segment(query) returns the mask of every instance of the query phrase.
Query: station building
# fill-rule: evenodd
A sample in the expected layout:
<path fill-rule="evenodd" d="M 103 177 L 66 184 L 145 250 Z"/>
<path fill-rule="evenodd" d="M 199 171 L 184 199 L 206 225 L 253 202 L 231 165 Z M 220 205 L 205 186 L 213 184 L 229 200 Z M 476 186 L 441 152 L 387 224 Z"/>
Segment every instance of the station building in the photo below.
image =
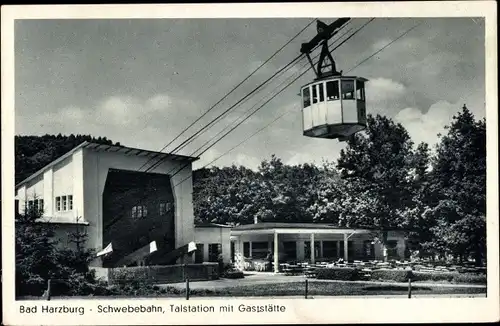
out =
<path fill-rule="evenodd" d="M 109 267 L 122 266 L 129 263 L 125 258 L 155 241 L 156 251 L 165 253 L 186 245 L 195 239 L 195 233 L 192 196 L 192 163 L 198 158 L 151 151 L 115 145 L 105 145 L 88 142 L 84 142 L 15 186 L 16 206 L 20 214 L 31 208 L 43 208 L 43 215 L 40 221 L 54 224 L 58 244 L 62 246 L 72 246 L 69 236 L 77 227 L 88 234 L 86 246 L 97 251 L 107 250 L 107 254 L 93 263 L 98 267 Z M 150 172 L 146 172 L 153 164 L 157 165 Z M 173 261 L 161 263 L 174 263 L 177 258 Z"/>

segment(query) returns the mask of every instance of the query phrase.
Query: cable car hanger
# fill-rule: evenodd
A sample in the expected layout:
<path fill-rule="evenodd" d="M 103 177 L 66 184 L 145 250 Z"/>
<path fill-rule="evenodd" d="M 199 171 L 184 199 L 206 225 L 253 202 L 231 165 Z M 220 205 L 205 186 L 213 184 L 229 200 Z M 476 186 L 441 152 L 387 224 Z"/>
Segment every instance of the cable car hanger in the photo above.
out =
<path fill-rule="evenodd" d="M 336 139 L 344 141 L 354 138 L 354 134 L 366 128 L 366 111 L 365 84 L 368 80 L 362 77 L 352 76 L 342 76 L 342 71 L 337 71 L 335 62 L 328 48 L 328 42 L 351 18 L 341 18 L 328 25 L 317 19 L 317 34 L 308 42 L 302 44 L 300 51 L 306 55 L 316 75 L 316 79 L 301 87 L 303 136 L 327 139 Z M 320 57 L 316 68 L 309 54 L 321 43 L 321 50 Z M 329 64 L 324 63 L 328 58 Z"/>
<path fill-rule="evenodd" d="M 331 54 L 328 49 L 328 40 L 335 35 L 336 35 L 340 28 L 350 21 L 350 18 L 340 18 L 329 25 L 317 19 L 317 30 L 318 34 L 308 42 L 302 44 L 300 51 L 307 56 L 312 68 L 318 79 L 329 76 L 340 76 L 343 71 L 337 72 L 335 62 Z M 317 65 L 316 70 L 309 53 L 320 43 L 322 43 L 321 53 Z M 323 72 L 323 68 L 327 67 L 324 62 L 327 57 L 330 62 L 330 71 L 325 73 Z"/>

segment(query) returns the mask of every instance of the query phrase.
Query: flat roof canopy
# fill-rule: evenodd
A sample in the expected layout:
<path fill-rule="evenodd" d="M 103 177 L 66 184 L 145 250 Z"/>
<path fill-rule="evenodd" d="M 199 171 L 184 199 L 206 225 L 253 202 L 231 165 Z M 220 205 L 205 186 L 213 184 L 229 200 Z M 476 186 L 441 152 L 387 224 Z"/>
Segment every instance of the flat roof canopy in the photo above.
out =
<path fill-rule="evenodd" d="M 248 224 L 235 227 L 231 230 L 231 235 L 252 234 L 272 234 L 276 233 L 281 234 L 297 234 L 301 233 L 308 234 L 314 233 L 319 234 L 351 234 L 355 233 L 360 234 L 366 234 L 378 231 L 378 230 L 372 228 L 358 227 L 342 227 L 333 224 L 313 223 L 271 223 L 263 222 L 265 223 Z M 401 230 L 386 230 L 389 231 L 403 231 Z"/>

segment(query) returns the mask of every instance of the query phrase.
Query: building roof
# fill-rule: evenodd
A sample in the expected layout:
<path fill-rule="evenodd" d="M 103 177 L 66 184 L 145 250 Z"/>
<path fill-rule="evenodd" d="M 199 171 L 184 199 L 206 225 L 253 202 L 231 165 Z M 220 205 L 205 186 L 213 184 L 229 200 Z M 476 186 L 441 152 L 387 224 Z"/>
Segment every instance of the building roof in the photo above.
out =
<path fill-rule="evenodd" d="M 195 225 L 196 228 L 232 228 L 232 226 L 223 224 L 211 223 L 200 223 Z"/>
<path fill-rule="evenodd" d="M 77 151 L 84 148 L 99 152 L 107 152 L 118 153 L 133 156 L 141 156 L 159 159 L 169 158 L 175 161 L 186 161 L 193 162 L 199 159 L 198 157 L 194 157 L 148 150 L 118 145 L 106 145 L 85 141 L 57 159 L 53 161 L 16 185 L 16 189 L 19 187 L 40 175 L 50 168 L 67 158 Z"/>
<path fill-rule="evenodd" d="M 353 229 L 376 230 L 372 227 L 364 227 L 360 226 L 354 227 L 345 227 L 333 224 L 319 223 L 290 223 L 268 222 L 260 222 L 262 223 L 240 225 L 233 228 L 234 231 L 247 231 L 254 230 L 277 229 L 339 229 Z M 402 231 L 402 229 L 387 229 L 387 231 Z"/>

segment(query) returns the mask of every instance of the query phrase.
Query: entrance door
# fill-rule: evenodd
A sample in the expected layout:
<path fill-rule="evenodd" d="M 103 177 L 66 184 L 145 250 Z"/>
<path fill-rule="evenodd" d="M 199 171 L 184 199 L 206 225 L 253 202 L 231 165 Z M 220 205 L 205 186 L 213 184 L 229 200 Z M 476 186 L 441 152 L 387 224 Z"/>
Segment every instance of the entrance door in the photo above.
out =
<path fill-rule="evenodd" d="M 204 244 L 196 244 L 195 261 L 196 264 L 200 264 L 203 263 L 204 259 Z"/>

